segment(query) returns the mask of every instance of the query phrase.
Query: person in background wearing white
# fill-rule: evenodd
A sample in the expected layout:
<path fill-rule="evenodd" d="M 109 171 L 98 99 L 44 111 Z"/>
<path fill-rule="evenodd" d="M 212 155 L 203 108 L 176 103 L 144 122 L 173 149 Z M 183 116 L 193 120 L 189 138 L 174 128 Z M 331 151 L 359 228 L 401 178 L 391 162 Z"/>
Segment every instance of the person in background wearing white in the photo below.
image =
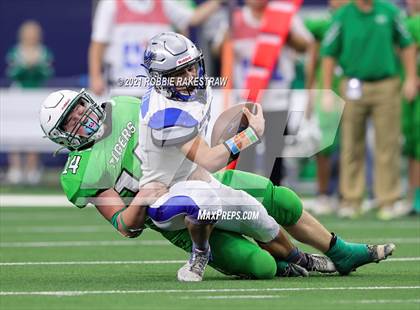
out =
<path fill-rule="evenodd" d="M 89 52 L 89 87 L 95 95 L 102 95 L 108 87 L 115 89 L 117 93 L 130 94 L 136 96 L 142 96 L 146 87 L 124 82 L 142 73 L 143 54 L 145 45 L 150 38 L 159 33 L 175 29 L 185 34 L 190 26 L 196 26 L 203 22 L 211 15 L 216 12 L 224 1 L 214 0 L 208 0 L 194 9 L 188 1 L 153 0 L 118 0 L 108 1 L 101 0 L 98 4 L 95 14 Z"/>
<path fill-rule="evenodd" d="M 227 20 L 219 23 L 219 29 L 214 30 L 213 51 L 222 53 L 223 46 L 232 46 L 232 61 L 222 56 L 222 74 L 231 74 L 233 88 L 239 90 L 244 88 L 247 75 L 251 66 L 264 13 L 269 1 L 265 0 L 244 0 L 245 6 L 233 8 L 231 26 Z M 290 24 L 290 28 L 286 43 L 277 59 L 268 87 L 270 91 L 266 91 L 263 98 L 262 105 L 268 125 L 279 121 L 277 111 L 287 111 L 290 101 L 290 89 L 295 76 L 295 63 L 297 59 L 298 53 L 304 53 L 313 41 L 312 35 L 305 27 L 299 16 L 294 15 Z M 278 186 L 284 177 L 281 158 L 277 158 L 273 168 L 270 155 L 278 153 L 278 145 L 267 143 L 263 140 L 259 149 L 265 150 L 264 157 L 251 153 L 241 155 L 242 169 L 247 170 L 254 169 L 269 178 L 271 172 L 271 181 Z M 269 139 L 270 132 L 265 139 Z M 262 161 L 262 168 L 258 167 Z M 271 91 L 276 89 L 283 91 Z"/>

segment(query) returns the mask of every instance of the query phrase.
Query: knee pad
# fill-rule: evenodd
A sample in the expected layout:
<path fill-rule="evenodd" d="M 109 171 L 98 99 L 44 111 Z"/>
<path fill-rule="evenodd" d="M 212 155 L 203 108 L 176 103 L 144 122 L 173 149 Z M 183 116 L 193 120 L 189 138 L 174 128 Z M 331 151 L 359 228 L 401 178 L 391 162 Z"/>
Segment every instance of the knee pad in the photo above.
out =
<path fill-rule="evenodd" d="M 275 277 L 277 269 L 276 261 L 268 252 L 262 249 L 259 249 L 255 251 L 248 257 L 250 269 L 249 271 L 252 277 L 259 279 L 271 279 Z"/>
<path fill-rule="evenodd" d="M 268 212 L 281 226 L 289 226 L 294 225 L 298 221 L 302 214 L 303 210 L 302 201 L 294 191 L 288 188 L 280 186 L 275 186 L 273 192 L 273 202 L 272 200 L 273 208 Z"/>

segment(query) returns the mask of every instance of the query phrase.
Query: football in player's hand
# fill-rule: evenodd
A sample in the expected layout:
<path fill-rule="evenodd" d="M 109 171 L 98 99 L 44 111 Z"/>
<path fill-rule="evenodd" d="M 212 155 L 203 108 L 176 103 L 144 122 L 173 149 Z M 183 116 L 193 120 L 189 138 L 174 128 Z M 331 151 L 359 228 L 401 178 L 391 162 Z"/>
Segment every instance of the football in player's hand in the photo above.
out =
<path fill-rule="evenodd" d="M 238 133 L 244 130 L 248 127 L 248 118 L 244 115 L 243 110 L 244 107 L 248 108 L 254 115 L 257 113 L 257 106 L 253 103 L 249 102 L 247 103 L 237 104 L 221 113 L 217 119 L 214 125 L 211 137 L 211 145 L 214 146 L 220 144 L 229 139 Z"/>

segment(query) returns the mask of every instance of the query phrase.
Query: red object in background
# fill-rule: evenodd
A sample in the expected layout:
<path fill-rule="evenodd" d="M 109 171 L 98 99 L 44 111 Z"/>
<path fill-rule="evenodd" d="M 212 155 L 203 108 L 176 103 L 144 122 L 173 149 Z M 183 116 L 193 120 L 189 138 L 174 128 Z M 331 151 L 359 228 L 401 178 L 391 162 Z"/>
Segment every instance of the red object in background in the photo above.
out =
<path fill-rule="evenodd" d="M 261 101 L 264 91 L 268 86 L 273 72 L 276 61 L 280 55 L 283 46 L 287 39 L 293 15 L 299 10 L 303 0 L 289 0 L 285 1 L 270 1 L 265 9 L 259 34 L 257 37 L 256 46 L 251 65 L 245 83 L 245 90 L 242 96 L 246 101 L 255 102 Z M 236 169 L 237 160 L 230 163 L 225 169 Z"/>

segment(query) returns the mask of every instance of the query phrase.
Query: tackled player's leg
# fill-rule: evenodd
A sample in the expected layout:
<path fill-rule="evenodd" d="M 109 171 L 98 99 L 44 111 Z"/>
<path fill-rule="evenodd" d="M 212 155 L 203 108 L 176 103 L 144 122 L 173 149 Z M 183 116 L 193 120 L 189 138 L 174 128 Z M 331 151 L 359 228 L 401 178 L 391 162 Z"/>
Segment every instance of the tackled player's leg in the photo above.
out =
<path fill-rule="evenodd" d="M 206 182 L 198 181 L 185 181 L 174 184 L 167 193 L 163 195 L 148 208 L 148 215 L 156 226 L 163 230 L 170 231 L 176 231 L 185 228 L 192 240 L 191 256 L 185 265 L 178 270 L 177 277 L 179 281 L 195 282 L 202 280 L 205 268 L 211 256 L 210 246 L 208 241 L 212 231 L 215 221 L 209 220 L 203 220 L 199 218 L 200 211 L 204 210 L 208 212 L 217 212 L 220 208 L 220 202 Z M 195 187 L 202 189 L 200 195 L 187 190 Z"/>
<path fill-rule="evenodd" d="M 250 279 L 271 279 L 275 277 L 306 276 L 308 275 L 307 271 L 298 265 L 286 262 L 285 260 L 277 260 L 265 250 L 261 248 L 255 243 L 236 233 L 214 229 L 210 237 L 210 244 L 212 251 L 212 257 L 209 263 L 210 266 L 227 275 L 232 275 Z M 152 225 L 151 228 L 158 231 L 173 244 L 187 252 L 191 252 L 192 247 L 192 243 L 187 230 L 171 231 L 162 231 Z"/>
<path fill-rule="evenodd" d="M 270 215 L 296 239 L 304 243 L 311 245 L 327 255 L 334 263 L 339 273 L 345 275 L 356 269 L 356 268 L 369 263 L 381 261 L 391 255 L 395 248 L 395 244 L 374 245 L 370 245 L 358 243 L 349 243 L 334 234 L 329 233 L 319 222 L 303 209 L 301 200 L 293 191 L 287 188 L 279 186 L 275 186 L 266 178 L 250 173 L 234 170 L 228 170 L 217 174 L 214 176 L 224 184 L 234 188 L 243 190 L 255 197 L 260 198 L 269 215 Z"/>
<path fill-rule="evenodd" d="M 148 211 L 155 225 L 164 230 L 184 229 L 182 218 L 189 209 L 203 208 L 201 210 L 212 210 L 211 204 L 224 206 L 223 210 L 236 211 L 259 211 L 258 221 L 220 219 L 216 225 L 217 228 L 245 234 L 254 238 L 275 257 L 274 268 L 269 268 L 279 275 L 307 275 L 306 269 L 324 272 L 335 272 L 335 266 L 325 257 L 318 257 L 303 253 L 291 244 L 284 232 L 280 230 L 279 225 L 255 199 L 242 191 L 237 191 L 236 196 L 231 189 L 217 182 L 217 187 L 214 183 L 210 189 L 210 183 L 199 181 L 187 181 L 181 190 L 182 181 L 172 188 L 167 196 L 159 199 Z M 261 277 L 261 271 L 255 271 L 256 266 L 270 266 L 273 260 L 267 261 L 267 252 L 262 250 L 255 244 L 237 235 L 239 239 L 230 238 L 229 244 L 236 242 L 233 246 L 227 246 L 225 239 L 217 234 L 210 239 L 213 255 L 213 266 L 229 274 L 246 275 L 250 277 Z M 162 232 L 170 241 L 188 251 L 190 242 L 188 234 L 173 232 Z M 163 200 L 172 200 L 171 204 L 182 197 L 182 210 L 177 214 L 173 214 L 174 210 L 181 208 L 176 204 L 167 210 L 170 216 L 164 216 L 167 203 L 161 204 Z M 249 210 L 229 199 L 237 200 L 244 204 Z M 214 251 L 225 254 L 215 257 Z M 195 208 L 185 208 L 189 205 L 195 205 Z M 250 262 L 260 262 L 249 266 Z M 187 203 L 185 197 L 189 197 L 188 200 L 192 203 Z M 234 234 L 222 236 L 237 236 Z M 231 263 L 235 268 L 229 268 Z M 263 269 L 262 274 L 268 274 Z M 203 197 L 210 198 L 204 201 Z M 239 261 L 246 264 L 238 264 Z M 317 262 L 328 262 L 323 264 Z M 213 197 L 214 193 L 218 197 Z"/>

